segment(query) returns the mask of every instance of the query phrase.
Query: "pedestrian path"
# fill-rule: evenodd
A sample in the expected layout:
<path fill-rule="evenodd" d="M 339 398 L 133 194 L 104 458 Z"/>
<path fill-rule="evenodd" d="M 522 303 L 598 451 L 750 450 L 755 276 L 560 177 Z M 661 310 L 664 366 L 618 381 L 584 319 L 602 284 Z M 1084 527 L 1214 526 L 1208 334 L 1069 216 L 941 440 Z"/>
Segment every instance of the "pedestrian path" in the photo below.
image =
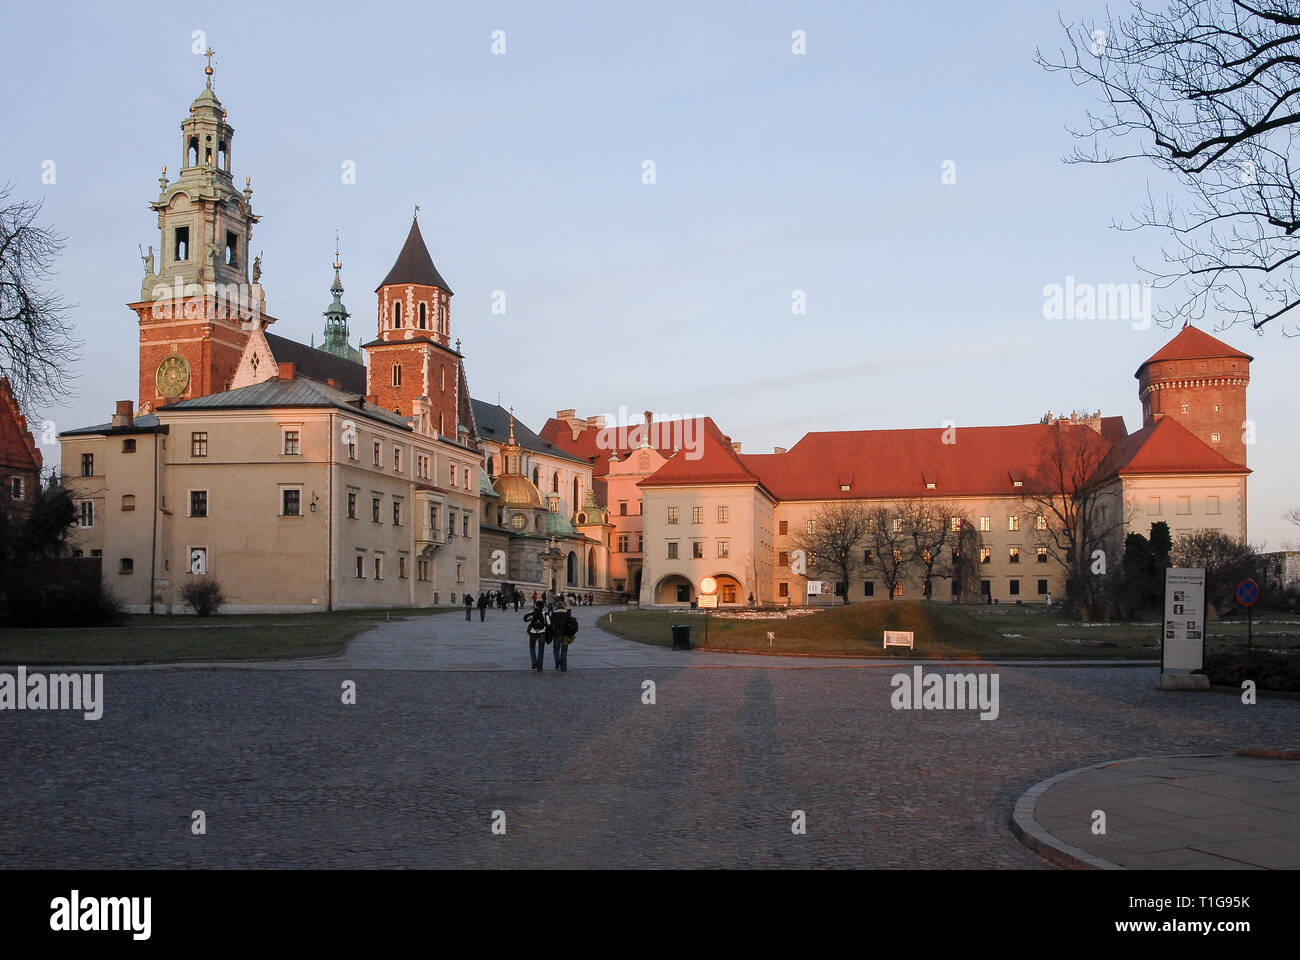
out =
<path fill-rule="evenodd" d="M 1026 846 L 1062 866 L 1102 869 L 1300 869 L 1300 760 L 1231 755 L 1135 758 L 1070 771 L 1037 784 L 1019 799 L 1013 818 L 1013 829 Z M 1104 833 L 1098 832 L 1099 814 L 1104 815 Z"/>

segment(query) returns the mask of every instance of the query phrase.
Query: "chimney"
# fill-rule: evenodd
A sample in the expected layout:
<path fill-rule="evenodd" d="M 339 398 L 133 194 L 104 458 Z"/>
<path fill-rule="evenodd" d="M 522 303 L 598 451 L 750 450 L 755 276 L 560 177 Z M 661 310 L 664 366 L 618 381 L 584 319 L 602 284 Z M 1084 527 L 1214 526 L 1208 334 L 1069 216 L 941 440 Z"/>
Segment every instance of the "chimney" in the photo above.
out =
<path fill-rule="evenodd" d="M 555 419 L 567 421 L 576 418 L 576 409 L 562 409 L 557 411 Z"/>
<path fill-rule="evenodd" d="M 731 445 L 734 452 L 740 453 L 742 449 L 742 442 L 732 442 Z"/>
<path fill-rule="evenodd" d="M 598 429 L 603 429 L 605 426 L 606 418 L 603 414 L 591 416 L 587 420 L 588 426 Z"/>
<path fill-rule="evenodd" d="M 327 378 L 326 382 L 328 386 L 336 390 L 341 389 L 341 383 L 338 379 L 334 378 Z"/>
<path fill-rule="evenodd" d="M 773 450 L 773 454 L 783 454 L 787 453 L 787 448 L 779 446 L 775 446 Z"/>
<path fill-rule="evenodd" d="M 133 425 L 133 400 L 120 400 L 116 402 L 116 411 L 111 421 L 113 428 L 124 427 L 129 427 Z"/>
<path fill-rule="evenodd" d="M 295 376 L 295 362 L 280 362 L 278 365 L 278 378 L 284 380 L 293 380 Z"/>

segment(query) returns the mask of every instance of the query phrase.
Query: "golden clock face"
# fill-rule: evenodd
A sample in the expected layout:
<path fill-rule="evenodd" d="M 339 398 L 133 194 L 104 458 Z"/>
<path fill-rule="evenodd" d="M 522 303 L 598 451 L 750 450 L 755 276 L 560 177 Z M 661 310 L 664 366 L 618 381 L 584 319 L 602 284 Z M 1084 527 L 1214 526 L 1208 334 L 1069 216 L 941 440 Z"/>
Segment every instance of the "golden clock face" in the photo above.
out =
<path fill-rule="evenodd" d="M 166 398 L 171 398 L 179 396 L 183 393 L 188 385 L 190 377 L 190 366 L 184 357 L 178 354 L 172 354 L 162 360 L 156 370 L 156 385 L 160 395 Z"/>

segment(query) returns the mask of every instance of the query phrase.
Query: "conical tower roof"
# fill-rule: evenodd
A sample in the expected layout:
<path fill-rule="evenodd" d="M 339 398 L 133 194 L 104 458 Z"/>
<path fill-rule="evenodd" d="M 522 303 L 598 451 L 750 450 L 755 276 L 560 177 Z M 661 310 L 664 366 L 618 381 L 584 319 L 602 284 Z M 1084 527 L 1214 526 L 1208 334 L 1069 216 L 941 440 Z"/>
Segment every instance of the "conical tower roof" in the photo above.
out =
<path fill-rule="evenodd" d="M 413 218 L 409 234 L 394 264 L 375 292 L 387 285 L 402 284 L 412 284 L 438 287 L 450 293 L 450 288 L 437 270 L 428 251 L 418 226 L 418 219 Z"/>

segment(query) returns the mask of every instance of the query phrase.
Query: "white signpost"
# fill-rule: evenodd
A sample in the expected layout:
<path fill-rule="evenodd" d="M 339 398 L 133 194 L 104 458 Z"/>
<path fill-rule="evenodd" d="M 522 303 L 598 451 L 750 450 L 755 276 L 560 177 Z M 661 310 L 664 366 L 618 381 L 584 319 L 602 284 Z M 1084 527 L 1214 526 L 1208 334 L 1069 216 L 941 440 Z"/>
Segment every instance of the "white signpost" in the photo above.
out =
<path fill-rule="evenodd" d="M 1165 598 L 1162 637 L 1162 673 L 1187 674 L 1204 667 L 1205 616 L 1206 612 L 1205 571 L 1200 568 L 1168 568 L 1165 579 Z"/>
<path fill-rule="evenodd" d="M 700 595 L 697 600 L 697 608 L 702 609 L 716 609 L 719 604 L 719 599 L 717 595 Z"/>

